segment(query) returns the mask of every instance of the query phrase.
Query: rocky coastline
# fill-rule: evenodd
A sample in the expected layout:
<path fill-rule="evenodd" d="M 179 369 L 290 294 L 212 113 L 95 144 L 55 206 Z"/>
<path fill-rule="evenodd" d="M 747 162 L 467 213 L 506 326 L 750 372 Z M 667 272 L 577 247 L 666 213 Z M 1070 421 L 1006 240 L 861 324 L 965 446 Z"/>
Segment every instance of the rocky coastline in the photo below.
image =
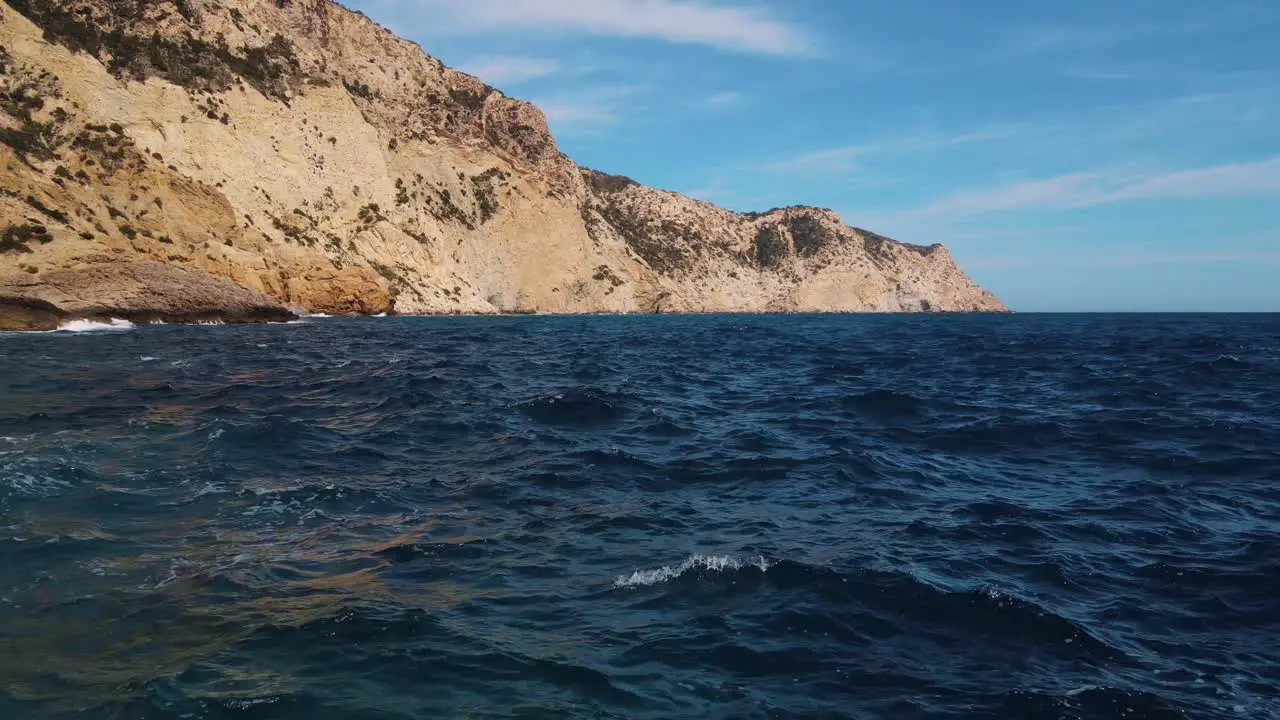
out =
<path fill-rule="evenodd" d="M 54 270 L 37 277 L 0 278 L 0 331 L 48 331 L 72 321 L 83 320 L 104 323 L 120 320 L 136 323 L 225 323 L 285 322 L 298 319 L 297 315 L 268 296 L 207 273 L 151 261 L 95 265 L 73 270 Z"/>
<path fill-rule="evenodd" d="M 1003 312 L 1004 304 L 965 275 L 944 247 L 905 244 L 849 225 L 827 209 L 799 206 L 745 214 L 578 166 L 559 149 L 541 110 L 439 62 L 362 15 L 327 0 L 0 0 L 0 289 L 7 326 L 45 327 L 56 318 L 115 317 L 237 322 L 278 319 L 297 312 L 333 315 L 869 312 Z"/>

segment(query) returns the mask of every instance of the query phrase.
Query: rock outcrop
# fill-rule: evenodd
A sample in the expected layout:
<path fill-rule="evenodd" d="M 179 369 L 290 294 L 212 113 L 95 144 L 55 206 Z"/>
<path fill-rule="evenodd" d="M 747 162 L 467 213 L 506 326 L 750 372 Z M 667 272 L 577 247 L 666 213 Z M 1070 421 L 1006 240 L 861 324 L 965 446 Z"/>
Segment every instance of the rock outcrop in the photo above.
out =
<path fill-rule="evenodd" d="M 47 331 L 56 329 L 67 317 L 67 313 L 51 303 L 27 297 L 15 296 L 0 296 L 0 331 Z"/>
<path fill-rule="evenodd" d="M 799 207 L 745 215 L 578 167 L 558 149 L 541 111 L 446 66 L 362 16 L 327 0 L 0 0 L 0 280 L 5 288 L 32 288 L 28 279 L 144 261 L 208 272 L 270 297 L 272 302 L 327 314 L 544 312 L 551 313 L 753 311 L 1000 311 L 1002 304 L 963 275 L 942 246 L 914 247 L 847 226 L 828 210 Z"/>
<path fill-rule="evenodd" d="M 222 322 L 231 323 L 282 321 L 297 319 L 296 315 L 265 294 L 205 272 L 154 261 L 132 261 L 89 265 L 74 269 L 59 269 L 33 275 L 0 277 L 0 330 L 49 330 L 70 319 L 106 321 L 118 319 L 139 323 L 161 322 L 176 323 Z"/>

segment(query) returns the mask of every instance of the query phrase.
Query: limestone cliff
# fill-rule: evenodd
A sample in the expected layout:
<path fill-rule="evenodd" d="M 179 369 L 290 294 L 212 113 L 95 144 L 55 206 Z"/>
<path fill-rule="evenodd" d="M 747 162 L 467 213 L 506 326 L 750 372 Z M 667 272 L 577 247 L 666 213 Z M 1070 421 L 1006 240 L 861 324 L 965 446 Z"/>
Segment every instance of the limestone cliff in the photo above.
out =
<path fill-rule="evenodd" d="M 362 16 L 326 0 L 3 0 L 0 7 L 0 283 L 15 287 L 15 277 L 115 263 L 153 260 L 218 275 L 300 310 L 330 313 L 401 313 L 1002 310 L 1004 306 L 961 273 L 944 248 L 909 246 L 845 225 L 829 211 L 799 207 L 745 215 L 578 167 L 558 150 L 541 111 L 446 66 Z"/>

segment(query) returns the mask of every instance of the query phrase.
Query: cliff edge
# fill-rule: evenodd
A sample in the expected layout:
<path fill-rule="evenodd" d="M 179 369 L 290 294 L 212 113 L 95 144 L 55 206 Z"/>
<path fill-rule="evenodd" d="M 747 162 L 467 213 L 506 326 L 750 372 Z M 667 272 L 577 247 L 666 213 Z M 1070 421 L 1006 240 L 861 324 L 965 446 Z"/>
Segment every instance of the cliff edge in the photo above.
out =
<path fill-rule="evenodd" d="M 328 314 L 432 313 L 1003 311 L 1002 303 L 966 278 L 942 246 L 909 246 L 844 224 L 832 212 L 803 206 L 745 215 L 577 166 L 559 150 L 541 111 L 442 64 L 363 16 L 325 0 L 0 0 L 0 283 L 14 302 L 47 299 L 13 289 L 52 286 L 36 279 L 106 265 L 155 262 L 221 277 L 281 305 Z"/>

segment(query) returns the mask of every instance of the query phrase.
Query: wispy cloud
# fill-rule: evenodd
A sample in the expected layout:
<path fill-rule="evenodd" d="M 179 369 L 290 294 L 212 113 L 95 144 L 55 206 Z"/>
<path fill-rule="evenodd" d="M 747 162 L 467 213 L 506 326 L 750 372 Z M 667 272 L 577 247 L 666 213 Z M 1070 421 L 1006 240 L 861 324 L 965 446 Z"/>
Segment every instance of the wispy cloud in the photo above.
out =
<path fill-rule="evenodd" d="M 1005 43 L 997 45 L 996 56 L 1002 58 L 1025 58 L 1054 54 L 1094 53 L 1113 49 L 1122 45 L 1159 39 L 1170 39 L 1192 36 L 1210 29 L 1214 22 L 1209 18 L 1170 18 L 1155 20 L 1132 20 L 1093 24 L 1015 25 L 1007 29 Z"/>
<path fill-rule="evenodd" d="M 989 227 L 971 234 L 965 229 L 973 222 L 1017 222 L 1028 213 L 1061 217 L 1072 211 L 1131 202 L 1280 196 L 1280 156 L 1252 162 L 1230 163 L 1196 169 L 1155 172 L 1124 166 L 951 191 L 923 204 L 902 210 L 841 210 L 840 215 L 852 223 L 874 228 L 900 239 L 922 242 L 943 239 L 974 241 L 993 239 Z M 1040 236 L 1041 230 L 1015 230 L 1017 236 Z"/>
<path fill-rule="evenodd" d="M 488 83 L 498 85 L 514 85 L 523 82 L 552 75 L 560 70 L 561 64 L 557 61 L 548 59 L 506 55 L 495 55 L 476 58 L 461 65 L 458 69 L 477 77 Z"/>
<path fill-rule="evenodd" d="M 567 126 L 613 124 L 619 121 L 619 115 L 615 108 L 591 101 L 571 99 L 550 99 L 538 101 L 539 105 L 546 115 L 550 124 L 563 130 Z"/>
<path fill-rule="evenodd" d="M 1028 180 L 988 187 L 955 191 L 920 207 L 907 211 L 902 215 L 915 217 L 928 216 L 973 216 L 1020 209 L 1063 209 L 1088 205 L 1098 194 L 1095 189 L 1104 177 L 1100 174 L 1084 172 L 1061 175 L 1042 179 Z"/>
<path fill-rule="evenodd" d="M 699 200 L 712 203 L 721 202 L 732 193 L 719 185 L 710 186 L 691 188 L 680 191 L 683 195 Z"/>
<path fill-rule="evenodd" d="M 536 97 L 532 100 L 545 112 L 552 129 L 557 133 L 574 133 L 619 123 L 624 119 L 626 108 L 633 98 L 646 90 L 643 86 L 620 84 L 616 85 L 600 85 L 573 92 Z"/>
<path fill-rule="evenodd" d="M 1280 111 L 1280 86 L 1272 79 L 1260 80 L 1248 74 L 1205 74 L 1188 87 L 1157 97 L 1092 104 L 1040 116 L 1020 118 L 1016 144 L 1002 148 L 1021 157 L 1022 162 L 1040 158 L 1050 158 L 1056 161 L 1080 157 L 1131 157 L 1135 155 L 1175 156 L 1181 148 L 1233 147 L 1250 138 L 1269 147 Z"/>
<path fill-rule="evenodd" d="M 993 271 L 1012 270 L 1033 267 L 1062 267 L 1125 268 L 1170 265 L 1196 265 L 1222 263 L 1280 264 L 1280 252 L 1263 252 L 1246 250 L 1169 252 L 1147 249 L 1116 248 L 1108 251 L 1077 255 L 1057 255 L 1053 254 L 980 257 L 967 258 L 964 263 L 966 269 Z"/>
<path fill-rule="evenodd" d="M 1104 82 L 1121 82 L 1139 79 L 1142 75 L 1131 69 L 1112 68 L 1096 66 L 1084 65 L 1064 69 L 1061 73 L 1066 78 L 1077 80 Z"/>
<path fill-rule="evenodd" d="M 658 39 L 676 43 L 699 44 L 736 52 L 772 55 L 794 55 L 807 53 L 811 46 L 810 37 L 803 30 L 772 15 L 758 5 L 733 5 L 696 0 L 411 0 L 423 13 L 430 13 L 438 30 L 462 33 L 481 33 L 499 30 L 544 30 L 567 31 L 622 37 Z"/>
<path fill-rule="evenodd" d="M 1102 204 L 1127 200 L 1165 198 L 1230 197 L 1266 195 L 1280 192 L 1280 155 L 1269 159 L 1253 162 L 1224 164 L 1206 168 L 1171 172 L 1139 178 L 1113 191 L 1094 198 L 1092 204 Z"/>
<path fill-rule="evenodd" d="M 1066 51 L 1097 50 L 1110 48 L 1130 37 L 1123 26 L 1117 24 L 1093 26 L 1067 26 L 1063 25 L 1041 26 L 1025 26 L 1013 28 L 1003 47 L 998 48 L 997 55 L 1008 58 L 1029 57 Z"/>
<path fill-rule="evenodd" d="M 697 104 L 702 109 L 714 111 L 721 111 L 733 109 L 740 107 L 745 104 L 746 96 L 740 92 L 734 91 L 722 91 L 710 95 L 700 100 Z"/>
<path fill-rule="evenodd" d="M 1280 194 L 1280 156 L 1254 162 L 1232 163 L 1197 169 L 1140 174 L 1124 170 L 1082 172 L 953 192 L 917 208 L 887 215 L 899 220 L 968 217 L 1023 210 L 1046 211 L 1077 209 L 1140 200 L 1242 197 Z"/>
<path fill-rule="evenodd" d="M 850 172 L 857 169 L 859 160 L 873 155 L 902 154 L 935 151 L 945 148 L 1011 137 L 1017 130 L 1016 126 L 1002 126 L 953 134 L 929 133 L 886 138 L 865 143 L 833 147 L 808 152 L 786 159 L 766 164 L 761 168 L 767 171 L 781 173 L 841 173 Z"/>

